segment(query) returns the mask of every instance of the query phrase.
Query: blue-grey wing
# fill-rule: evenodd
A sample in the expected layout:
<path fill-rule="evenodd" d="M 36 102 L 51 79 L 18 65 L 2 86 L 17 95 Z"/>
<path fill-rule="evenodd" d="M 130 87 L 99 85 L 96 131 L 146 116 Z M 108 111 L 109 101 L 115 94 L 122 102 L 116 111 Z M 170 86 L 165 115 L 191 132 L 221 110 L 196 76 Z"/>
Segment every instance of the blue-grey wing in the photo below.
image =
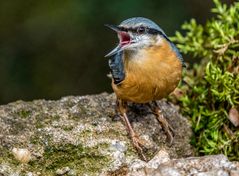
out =
<path fill-rule="evenodd" d="M 117 53 L 113 56 L 113 57 L 109 59 L 109 68 L 110 66 L 112 76 L 115 84 L 118 84 L 124 80 L 125 76 L 124 67 L 123 59 L 122 57 L 123 53 L 122 51 Z"/>
<path fill-rule="evenodd" d="M 166 39 L 169 43 L 172 49 L 176 54 L 178 58 L 182 64 L 183 67 L 187 67 L 186 66 L 184 62 L 184 60 L 181 54 L 178 49 L 173 42 L 172 43 L 170 39 L 169 39 L 165 33 L 163 33 L 161 34 L 165 37 L 163 38 L 167 38 Z"/>

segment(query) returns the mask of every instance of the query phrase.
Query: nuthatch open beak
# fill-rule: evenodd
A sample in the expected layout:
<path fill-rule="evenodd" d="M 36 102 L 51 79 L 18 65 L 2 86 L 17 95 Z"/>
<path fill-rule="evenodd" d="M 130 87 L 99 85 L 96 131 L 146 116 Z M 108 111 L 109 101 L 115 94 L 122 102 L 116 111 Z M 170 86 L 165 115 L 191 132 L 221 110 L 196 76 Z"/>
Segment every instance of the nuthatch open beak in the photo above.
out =
<path fill-rule="evenodd" d="M 108 27 L 116 32 L 117 32 L 118 36 L 120 41 L 119 40 L 119 45 L 106 55 L 105 56 L 105 57 L 109 57 L 123 50 L 125 48 L 123 48 L 124 46 L 129 44 L 131 43 L 131 39 L 130 35 L 126 32 L 121 30 L 121 28 L 115 25 L 111 25 L 107 24 L 104 26 Z"/>

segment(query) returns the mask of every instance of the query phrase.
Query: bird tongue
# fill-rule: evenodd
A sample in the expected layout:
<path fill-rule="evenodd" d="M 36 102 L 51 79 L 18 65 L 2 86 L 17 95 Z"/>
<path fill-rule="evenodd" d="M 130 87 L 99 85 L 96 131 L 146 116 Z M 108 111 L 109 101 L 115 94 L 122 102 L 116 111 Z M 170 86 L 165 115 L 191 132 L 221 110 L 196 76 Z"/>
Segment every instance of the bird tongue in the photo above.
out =
<path fill-rule="evenodd" d="M 130 37 L 128 33 L 126 32 L 120 32 L 118 33 L 120 40 L 120 45 L 122 46 L 126 45 L 130 43 Z"/>

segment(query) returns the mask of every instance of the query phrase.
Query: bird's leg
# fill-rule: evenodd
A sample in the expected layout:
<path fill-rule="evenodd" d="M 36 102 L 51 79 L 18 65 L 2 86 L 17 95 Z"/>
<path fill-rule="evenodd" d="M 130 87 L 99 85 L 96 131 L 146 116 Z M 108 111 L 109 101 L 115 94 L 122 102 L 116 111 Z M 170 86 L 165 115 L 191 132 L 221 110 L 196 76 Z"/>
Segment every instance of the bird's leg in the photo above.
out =
<path fill-rule="evenodd" d="M 117 99 L 117 108 L 121 118 L 124 122 L 125 123 L 128 130 L 128 131 L 133 143 L 133 147 L 134 146 L 145 161 L 147 160 L 144 154 L 143 153 L 143 149 L 142 147 L 144 146 L 142 141 L 140 140 L 138 136 L 134 131 L 129 121 L 126 113 L 127 111 L 127 102 L 119 99 Z"/>
<path fill-rule="evenodd" d="M 149 104 L 149 106 L 153 113 L 156 115 L 157 119 L 162 126 L 163 129 L 166 133 L 167 137 L 169 141 L 170 146 L 173 142 L 174 131 L 172 127 L 168 122 L 162 113 L 162 112 L 159 107 L 156 101 L 153 101 L 152 104 L 154 105 Z"/>

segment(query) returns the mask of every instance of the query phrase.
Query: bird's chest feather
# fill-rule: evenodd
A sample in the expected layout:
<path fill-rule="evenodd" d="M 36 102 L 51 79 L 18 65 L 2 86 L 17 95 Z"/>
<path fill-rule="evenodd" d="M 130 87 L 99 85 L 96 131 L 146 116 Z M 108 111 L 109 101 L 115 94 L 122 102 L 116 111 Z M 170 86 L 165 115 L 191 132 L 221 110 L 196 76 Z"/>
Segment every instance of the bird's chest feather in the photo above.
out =
<path fill-rule="evenodd" d="M 152 47 L 149 49 L 142 50 L 133 56 L 129 54 L 125 53 L 123 57 L 124 62 L 125 78 L 119 85 L 112 84 L 113 89 L 117 96 L 118 97 L 124 100 L 131 101 L 138 103 L 145 103 L 153 100 L 157 100 L 162 98 L 166 96 L 174 90 L 178 84 L 181 78 L 182 66 L 180 61 L 175 54 L 168 45 L 157 47 Z"/>

